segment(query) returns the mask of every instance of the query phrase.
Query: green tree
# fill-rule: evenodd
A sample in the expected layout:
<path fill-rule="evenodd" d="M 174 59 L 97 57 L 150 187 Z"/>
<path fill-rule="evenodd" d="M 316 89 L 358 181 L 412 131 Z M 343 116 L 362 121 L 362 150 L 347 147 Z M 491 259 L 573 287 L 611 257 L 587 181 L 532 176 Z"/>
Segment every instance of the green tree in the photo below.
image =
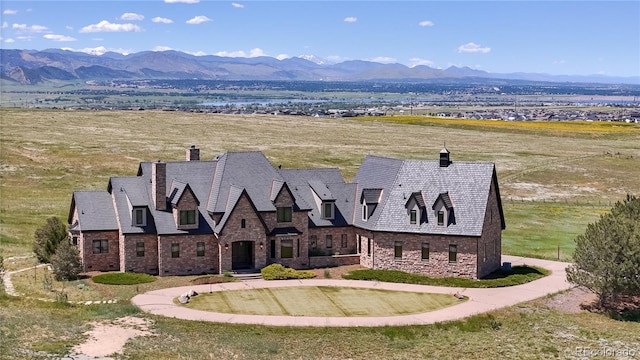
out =
<path fill-rule="evenodd" d="M 34 238 L 33 250 L 38 260 L 42 263 L 46 263 L 50 262 L 51 256 L 55 253 L 58 246 L 63 240 L 68 240 L 67 226 L 57 217 L 51 217 L 46 220 L 46 223 L 35 231 Z"/>
<path fill-rule="evenodd" d="M 0 254 L 0 296 L 4 291 L 3 275 L 5 271 L 3 260 L 4 261 L 2 256 Z"/>
<path fill-rule="evenodd" d="M 617 202 L 609 213 L 603 215 L 594 223 L 588 225 L 584 234 L 577 236 L 574 257 L 574 264 L 567 269 L 567 278 L 569 282 L 586 287 L 598 295 L 600 307 L 604 307 L 616 302 L 621 295 L 632 295 L 640 293 L 640 198 L 628 195 L 626 200 Z"/>
<path fill-rule="evenodd" d="M 77 247 L 73 245 L 68 240 L 60 243 L 57 248 L 55 254 L 51 256 L 51 263 L 56 281 L 63 281 L 76 280 L 82 269 L 81 264 L 81 259 Z"/>

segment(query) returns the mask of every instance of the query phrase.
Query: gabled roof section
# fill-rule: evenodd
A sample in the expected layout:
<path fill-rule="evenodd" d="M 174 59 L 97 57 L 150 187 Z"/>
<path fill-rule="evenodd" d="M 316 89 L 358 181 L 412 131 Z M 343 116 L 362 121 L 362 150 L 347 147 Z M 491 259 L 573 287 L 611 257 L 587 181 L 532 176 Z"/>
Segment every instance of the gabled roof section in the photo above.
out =
<path fill-rule="evenodd" d="M 361 203 L 372 204 L 376 204 L 380 203 L 381 199 L 381 196 L 383 192 L 383 189 L 379 188 L 371 189 L 372 188 L 367 188 L 362 190 Z"/>
<path fill-rule="evenodd" d="M 284 181 L 277 180 L 273 180 L 271 189 L 270 198 L 269 198 L 271 202 L 275 201 L 281 190 L 284 184 L 285 184 Z"/>
<path fill-rule="evenodd" d="M 179 180 L 174 179 L 172 182 L 170 187 L 168 188 L 169 192 L 168 196 L 170 204 L 174 207 L 178 204 L 184 193 L 190 192 L 196 200 L 197 204 L 200 205 L 200 201 L 193 191 L 188 183 L 183 182 Z"/>
<path fill-rule="evenodd" d="M 240 199 L 244 195 L 246 196 L 253 209 L 257 215 L 257 210 L 253 202 L 244 188 L 241 188 L 236 186 L 232 186 L 229 190 L 224 213 L 222 217 L 214 229 L 215 233 L 218 234 L 222 233 L 223 230 Z M 263 220 L 261 216 L 258 216 L 262 223 L 266 231 L 267 227 Z"/>
<path fill-rule="evenodd" d="M 318 197 L 323 201 L 335 201 L 336 199 L 335 198 L 329 189 L 326 184 L 325 184 L 319 180 L 315 179 L 311 179 L 308 183 L 311 188 Z"/>
<path fill-rule="evenodd" d="M 424 198 L 422 192 L 423 191 L 418 191 L 412 193 L 407 200 L 406 204 L 405 202 L 405 207 L 409 207 L 409 204 L 412 200 L 416 202 L 417 206 L 421 208 L 425 208 L 426 207 Z"/>
<path fill-rule="evenodd" d="M 101 231 L 118 230 L 118 225 L 111 196 L 107 191 L 77 191 L 73 193 L 68 218 L 68 223 L 74 226 L 76 230 L 85 231 Z M 74 212 L 77 208 L 78 216 L 78 224 L 71 224 Z"/>
<path fill-rule="evenodd" d="M 229 195 L 231 185 L 246 189 L 245 190 L 259 211 L 276 211 L 271 199 L 272 193 L 272 187 L 275 180 L 285 182 L 280 175 L 264 155 L 262 152 L 254 151 L 252 152 L 228 152 L 223 154 L 218 157 L 212 184 L 210 181 L 209 200 L 207 206 L 207 211 L 214 213 L 224 213 L 226 206 L 226 201 Z"/>
<path fill-rule="evenodd" d="M 432 209 L 434 211 L 439 201 L 442 201 L 446 209 L 449 210 L 453 208 L 453 203 L 449 195 L 449 192 L 444 192 L 439 194 L 433 204 Z"/>

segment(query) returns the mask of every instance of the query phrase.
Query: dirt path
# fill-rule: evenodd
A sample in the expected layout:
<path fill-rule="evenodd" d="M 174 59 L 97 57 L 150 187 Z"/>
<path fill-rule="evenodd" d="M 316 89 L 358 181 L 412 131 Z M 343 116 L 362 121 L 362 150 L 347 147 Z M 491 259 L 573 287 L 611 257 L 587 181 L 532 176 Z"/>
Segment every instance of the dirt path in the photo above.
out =
<path fill-rule="evenodd" d="M 153 334 L 149 329 L 150 321 L 146 319 L 130 316 L 113 320 L 109 322 L 97 322 L 91 323 L 94 328 L 85 334 L 88 335 L 87 341 L 73 348 L 71 353 L 67 358 L 78 360 L 98 359 L 103 360 L 112 359 L 110 355 L 122 353 L 124 346 L 129 339 L 139 336 L 148 336 Z"/>

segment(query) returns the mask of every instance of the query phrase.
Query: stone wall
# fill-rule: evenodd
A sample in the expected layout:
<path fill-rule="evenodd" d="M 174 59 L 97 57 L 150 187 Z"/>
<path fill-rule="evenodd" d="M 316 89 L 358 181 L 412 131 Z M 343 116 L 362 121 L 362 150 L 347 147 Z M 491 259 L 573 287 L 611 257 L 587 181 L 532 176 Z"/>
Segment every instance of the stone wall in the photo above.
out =
<path fill-rule="evenodd" d="M 327 255 L 340 254 L 356 254 L 356 229 L 353 227 L 315 227 L 313 228 L 309 228 L 308 234 L 309 244 L 309 250 L 311 253 L 316 252 L 319 254 L 323 253 Z M 327 234 L 332 236 L 331 247 L 327 247 Z M 343 244 L 343 236 L 345 236 L 346 244 Z M 315 236 L 315 245 L 314 243 L 313 236 Z"/>
<path fill-rule="evenodd" d="M 479 238 L 458 236 L 444 236 L 375 232 L 374 236 L 373 247 L 374 256 L 370 267 L 374 269 L 389 269 L 421 274 L 437 277 L 454 277 L 477 278 L 477 246 Z M 449 263 L 449 245 L 457 245 L 457 260 Z M 422 249 L 423 243 L 429 243 L 429 260 L 422 260 Z M 395 258 L 395 245 L 397 241 L 402 247 L 402 258 Z"/>
<path fill-rule="evenodd" d="M 232 254 L 233 242 L 242 241 L 253 241 L 254 247 L 253 251 L 254 257 L 254 269 L 260 269 L 267 265 L 267 241 L 266 230 L 261 219 L 251 204 L 248 197 L 245 192 L 240 198 L 232 211 L 219 235 L 219 241 L 221 245 L 220 262 L 220 273 L 232 270 Z M 228 244 L 228 249 L 225 248 Z M 244 222 L 244 228 L 242 227 Z"/>
<path fill-rule="evenodd" d="M 349 255 L 343 255 L 321 256 L 314 256 L 309 258 L 310 262 L 310 268 L 319 268 L 328 267 L 343 266 L 360 264 L 360 254 L 351 254 Z"/>
<path fill-rule="evenodd" d="M 120 236 L 120 271 L 127 272 L 145 273 L 154 275 L 158 275 L 158 237 L 154 234 L 129 234 Z M 139 257 L 137 243 L 139 242 L 144 243 L 143 252 Z"/>
<path fill-rule="evenodd" d="M 219 272 L 218 253 L 218 242 L 214 239 L 214 235 L 206 234 L 204 235 L 162 235 L 158 237 L 158 272 L 160 276 L 173 275 L 189 275 L 215 273 Z M 205 242 L 205 252 L 204 256 L 197 256 L 196 247 L 198 242 Z M 172 257 L 172 244 L 178 244 L 179 248 L 179 257 Z"/>
<path fill-rule="evenodd" d="M 84 272 L 95 271 L 117 271 L 120 269 L 119 252 L 119 238 L 117 229 L 112 231 L 83 231 L 78 238 L 79 249 L 82 260 Z M 107 240 L 108 252 L 95 254 L 93 252 L 93 240 Z"/>
<path fill-rule="evenodd" d="M 492 181 L 484 222 L 483 232 L 478 245 L 478 277 L 484 277 L 501 267 L 501 245 L 502 221 L 498 201 L 495 183 Z"/>

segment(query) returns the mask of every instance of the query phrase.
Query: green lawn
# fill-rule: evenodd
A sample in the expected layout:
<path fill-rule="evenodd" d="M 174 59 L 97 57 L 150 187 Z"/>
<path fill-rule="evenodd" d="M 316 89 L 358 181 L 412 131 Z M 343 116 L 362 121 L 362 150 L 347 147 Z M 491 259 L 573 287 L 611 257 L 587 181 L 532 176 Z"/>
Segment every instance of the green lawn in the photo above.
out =
<path fill-rule="evenodd" d="M 310 286 L 298 287 L 266 288 L 261 289 L 225 291 L 201 294 L 193 298 L 186 306 L 195 309 L 215 312 L 241 314 L 258 315 L 322 316 L 334 317 L 373 316 L 388 316 L 427 312 L 443 307 L 452 305 L 462 301 L 449 294 L 435 294 L 342 287 Z"/>

